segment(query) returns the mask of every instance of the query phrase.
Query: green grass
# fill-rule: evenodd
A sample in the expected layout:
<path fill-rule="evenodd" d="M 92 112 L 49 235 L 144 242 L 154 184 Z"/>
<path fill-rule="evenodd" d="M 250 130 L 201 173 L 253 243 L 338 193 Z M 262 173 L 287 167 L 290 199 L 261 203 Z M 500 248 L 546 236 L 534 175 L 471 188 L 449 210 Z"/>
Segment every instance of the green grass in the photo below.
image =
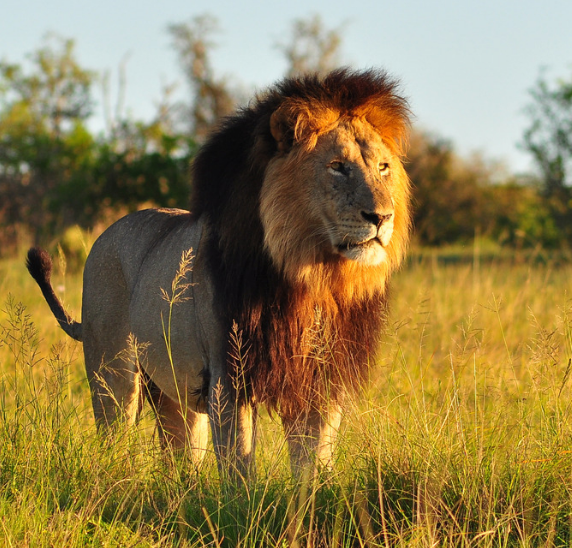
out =
<path fill-rule="evenodd" d="M 572 544 L 572 434 L 571 413 L 572 303 L 569 293 L 572 265 L 514 258 L 480 260 L 480 255 L 461 261 L 441 260 L 436 253 L 424 253 L 395 277 L 392 290 L 392 312 L 369 387 L 345 415 L 334 471 L 319 477 L 301 488 L 292 484 L 279 424 L 263 415 L 258 451 L 258 481 L 247 489 L 227 493 L 219 484 L 214 457 L 211 453 L 199 472 L 182 456 L 174 457 L 160 453 L 149 415 L 138 429 L 118 431 L 111 440 L 102 440 L 96 435 L 80 346 L 61 332 L 20 259 L 0 261 L 0 546 L 112 547 L 290 546 L 294 531 L 301 546 L 495 546 L 567 546 Z M 79 319 L 81 280 L 78 274 L 64 276 L 56 267 L 54 284 Z"/>

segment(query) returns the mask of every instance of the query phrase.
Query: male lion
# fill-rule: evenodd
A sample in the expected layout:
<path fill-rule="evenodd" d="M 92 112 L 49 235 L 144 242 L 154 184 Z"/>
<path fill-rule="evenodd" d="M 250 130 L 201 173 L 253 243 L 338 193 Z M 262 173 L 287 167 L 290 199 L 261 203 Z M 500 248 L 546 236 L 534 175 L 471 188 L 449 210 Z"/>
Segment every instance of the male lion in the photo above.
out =
<path fill-rule="evenodd" d="M 153 404 L 162 443 L 177 446 L 188 444 L 197 460 L 204 455 L 209 421 L 220 470 L 232 469 L 234 474 L 247 475 L 253 464 L 257 407 L 262 402 L 282 418 L 294 472 L 313 462 L 329 463 L 344 401 L 364 380 L 386 313 L 386 298 L 389 275 L 402 261 L 409 236 L 409 183 L 400 159 L 408 122 L 407 102 L 396 93 L 396 84 L 382 72 L 339 70 L 321 78 L 315 75 L 281 81 L 234 116 L 227 119 L 202 148 L 194 161 L 192 211 L 159 209 L 136 212 L 113 224 L 95 243 L 85 265 L 81 325 L 69 318 L 50 286 L 51 261 L 45 251 L 30 249 L 27 265 L 64 331 L 84 344 L 85 361 L 97 424 L 105 428 L 121 417 L 131 422 L 137 418 L 145 395 Z M 173 279 L 180 274 L 177 303 L 169 302 Z M 180 267 L 181 256 L 192 249 L 192 268 Z"/>

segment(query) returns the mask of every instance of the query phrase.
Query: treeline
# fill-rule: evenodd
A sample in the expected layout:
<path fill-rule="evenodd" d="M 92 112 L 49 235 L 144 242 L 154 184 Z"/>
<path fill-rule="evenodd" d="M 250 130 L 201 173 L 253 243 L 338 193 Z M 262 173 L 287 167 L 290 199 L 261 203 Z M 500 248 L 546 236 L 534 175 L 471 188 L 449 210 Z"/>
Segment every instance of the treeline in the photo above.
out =
<path fill-rule="evenodd" d="M 80 67 L 75 57 L 73 41 L 51 36 L 47 43 L 30 57 L 30 68 L 27 73 L 20 65 L 0 64 L 0 244 L 3 255 L 17 249 L 21 239 L 33 239 L 44 245 L 68 227 L 76 224 L 84 228 L 91 228 L 100 221 L 110 221 L 145 204 L 156 206 L 183 207 L 187 204 L 190 190 L 189 166 L 198 144 L 190 132 L 176 130 L 171 121 L 177 106 L 161 105 L 154 120 L 147 122 L 130 120 L 126 118 L 109 119 L 107 131 L 98 136 L 89 130 L 88 123 L 93 107 L 93 90 L 97 75 Z"/>
<path fill-rule="evenodd" d="M 501 245 L 522 248 L 538 247 L 555 248 L 567 245 L 567 238 L 572 232 L 564 222 L 559 226 L 548 201 L 543 194 L 540 180 L 532 176 L 515 176 L 505 172 L 502 167 L 477 155 L 471 158 L 462 158 L 456 154 L 451 143 L 435 136 L 414 132 L 408 156 L 407 170 L 414 186 L 414 213 L 415 235 L 420 244 L 434 246 L 446 244 L 472 242 L 475 237 L 487 238 Z"/>
<path fill-rule="evenodd" d="M 30 57 L 27 65 L 0 62 L 0 254 L 15 252 L 22 241 L 32 240 L 45 245 L 71 225 L 89 229 L 145 206 L 187 207 L 192 184 L 189 167 L 197 149 L 220 118 L 232 112 L 244 97 L 214 71 L 210 60 L 216 21 L 204 15 L 189 22 L 168 27 L 189 91 L 189 101 L 173 102 L 168 87 L 152 121 L 133 121 L 119 112 L 112 116 L 106 109 L 107 129 L 96 136 L 87 126 L 94 109 L 94 86 L 101 78 L 78 65 L 73 41 L 51 36 Z M 523 137 L 523 146 L 530 151 L 539 166 L 538 177 L 516 178 L 482 157 L 463 158 L 456 154 L 452 144 L 438 136 L 413 130 L 407 168 L 415 188 L 415 237 L 424 246 L 471 241 L 477 235 L 490 238 L 503 245 L 556 247 L 568 245 L 572 232 L 569 165 L 572 154 L 572 94 L 569 85 L 561 83 L 553 89 L 541 80 L 533 92 L 530 110 L 531 126 Z M 340 32 L 324 28 L 319 17 L 293 22 L 290 40 L 278 45 L 288 63 L 288 74 L 292 76 L 308 71 L 324 72 L 340 64 Z"/>

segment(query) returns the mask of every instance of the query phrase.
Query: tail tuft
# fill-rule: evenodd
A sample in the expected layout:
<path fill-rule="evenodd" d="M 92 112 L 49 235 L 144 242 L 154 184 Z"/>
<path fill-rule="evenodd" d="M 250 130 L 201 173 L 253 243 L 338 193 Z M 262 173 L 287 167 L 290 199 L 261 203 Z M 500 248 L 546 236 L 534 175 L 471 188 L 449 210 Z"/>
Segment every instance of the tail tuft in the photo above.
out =
<path fill-rule="evenodd" d="M 52 260 L 49 254 L 44 250 L 37 247 L 29 249 L 27 256 L 26 265 L 29 272 L 36 282 L 41 286 L 44 284 L 49 284 L 51 278 L 52 266 Z"/>

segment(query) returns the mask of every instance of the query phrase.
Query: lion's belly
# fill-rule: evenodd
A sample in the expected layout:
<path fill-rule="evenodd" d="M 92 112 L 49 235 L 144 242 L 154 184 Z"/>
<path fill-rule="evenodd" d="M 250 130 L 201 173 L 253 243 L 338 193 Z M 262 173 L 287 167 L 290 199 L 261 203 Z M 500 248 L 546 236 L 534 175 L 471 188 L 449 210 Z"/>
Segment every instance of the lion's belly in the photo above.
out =
<path fill-rule="evenodd" d="M 202 373 L 205 368 L 205 361 L 193 322 L 189 318 L 193 313 L 191 304 L 187 302 L 174 304 L 171 316 L 169 312 L 169 303 L 150 292 L 157 287 L 145 287 L 144 282 L 135 294 L 130 309 L 131 329 L 141 350 L 141 365 L 154 383 L 169 397 L 176 400 L 182 397 L 187 404 L 195 407 L 198 394 L 202 393 L 203 379 Z"/>

